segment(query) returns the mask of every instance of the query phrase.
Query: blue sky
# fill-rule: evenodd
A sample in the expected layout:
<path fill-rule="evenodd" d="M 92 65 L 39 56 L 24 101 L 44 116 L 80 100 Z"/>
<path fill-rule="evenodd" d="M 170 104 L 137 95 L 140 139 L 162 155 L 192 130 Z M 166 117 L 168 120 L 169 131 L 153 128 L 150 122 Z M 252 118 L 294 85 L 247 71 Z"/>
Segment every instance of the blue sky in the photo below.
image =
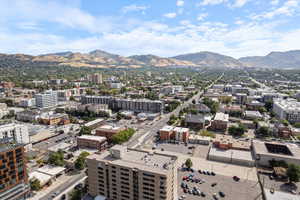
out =
<path fill-rule="evenodd" d="M 272 51 L 282 51 L 300 49 L 300 0 L 0 0 L 0 53 L 23 53 L 36 55 L 53 52 L 71 51 L 78 52 L 87 52 L 98 49 L 126 56 L 137 54 L 153 54 L 161 56 L 172 56 L 180 54 L 202 51 L 211 51 L 239 58 L 243 56 L 265 55 Z"/>

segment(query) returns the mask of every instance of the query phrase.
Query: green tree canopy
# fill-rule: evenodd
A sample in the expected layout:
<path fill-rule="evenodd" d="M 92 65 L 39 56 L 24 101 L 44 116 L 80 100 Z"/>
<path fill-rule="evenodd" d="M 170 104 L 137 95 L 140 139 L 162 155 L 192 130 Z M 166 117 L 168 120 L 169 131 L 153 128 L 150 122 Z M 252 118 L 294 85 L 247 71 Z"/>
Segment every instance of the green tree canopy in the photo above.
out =
<path fill-rule="evenodd" d="M 91 133 L 92 129 L 89 127 L 83 126 L 80 131 L 79 134 L 80 135 L 91 135 Z"/>
<path fill-rule="evenodd" d="M 246 129 L 245 126 L 244 126 L 241 124 L 237 125 L 239 126 L 233 126 L 229 127 L 228 132 L 233 135 L 236 136 L 241 136 L 245 133 Z"/>
<path fill-rule="evenodd" d="M 118 133 L 112 136 L 112 142 L 115 144 L 121 144 L 127 141 L 134 135 L 135 131 L 134 129 L 130 128 L 122 131 L 121 131 Z"/>
<path fill-rule="evenodd" d="M 194 165 L 193 164 L 190 158 L 188 158 L 185 162 L 186 167 L 190 168 Z"/>
<path fill-rule="evenodd" d="M 294 164 L 290 164 L 288 167 L 287 171 L 287 175 L 289 179 L 289 182 L 299 182 L 300 178 L 300 166 Z"/>
<path fill-rule="evenodd" d="M 30 186 L 31 190 L 36 191 L 37 191 L 41 189 L 41 185 L 39 180 L 35 178 L 31 180 L 30 181 Z"/>
<path fill-rule="evenodd" d="M 81 170 L 85 168 L 85 161 L 87 156 L 89 156 L 89 153 L 84 151 L 84 152 L 81 153 L 78 157 L 75 162 L 75 168 L 79 170 Z"/>
<path fill-rule="evenodd" d="M 50 153 L 48 160 L 49 163 L 55 165 L 59 166 L 63 166 L 65 162 L 64 161 L 64 155 L 63 151 L 60 150 L 57 152 Z"/>

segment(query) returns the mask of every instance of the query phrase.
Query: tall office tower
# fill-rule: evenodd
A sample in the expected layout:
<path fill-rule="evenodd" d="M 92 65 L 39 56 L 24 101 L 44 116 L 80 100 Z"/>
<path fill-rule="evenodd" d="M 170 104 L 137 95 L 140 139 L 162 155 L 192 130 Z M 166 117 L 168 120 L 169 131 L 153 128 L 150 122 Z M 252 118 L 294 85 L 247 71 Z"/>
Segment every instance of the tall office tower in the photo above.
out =
<path fill-rule="evenodd" d="M 26 170 L 26 165 L 23 145 L 14 142 L 13 140 L 4 139 L 0 141 L 0 200 L 23 200 L 29 192 L 30 188 L 28 184 L 28 180 Z"/>
<path fill-rule="evenodd" d="M 58 101 L 58 96 L 56 91 L 49 90 L 44 93 L 40 94 L 36 94 L 35 96 L 36 102 L 36 106 L 39 108 L 48 108 L 56 106 Z"/>
<path fill-rule="evenodd" d="M 177 157 L 169 155 L 133 149 L 128 149 L 124 146 L 116 145 L 109 150 L 101 154 L 93 154 L 87 158 L 89 191 L 90 195 L 95 196 L 100 195 L 105 197 L 110 200 L 172 200 L 177 199 L 177 169 L 176 167 Z"/>

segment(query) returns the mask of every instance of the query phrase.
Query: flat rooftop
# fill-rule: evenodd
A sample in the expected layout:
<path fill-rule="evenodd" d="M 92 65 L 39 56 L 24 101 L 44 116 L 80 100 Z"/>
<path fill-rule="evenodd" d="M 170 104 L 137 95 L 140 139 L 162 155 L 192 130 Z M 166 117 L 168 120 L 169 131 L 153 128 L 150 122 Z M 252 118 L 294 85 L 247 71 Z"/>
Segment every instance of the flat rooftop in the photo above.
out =
<path fill-rule="evenodd" d="M 102 130 L 100 129 L 105 130 L 118 130 L 122 128 L 118 126 L 106 125 L 104 125 L 99 127 L 95 130 Z"/>
<path fill-rule="evenodd" d="M 264 142 L 255 140 L 254 142 L 253 140 L 253 147 L 256 153 L 256 154 L 265 155 L 275 156 L 279 157 L 292 158 L 300 159 L 300 148 L 295 144 L 282 143 L 274 142 Z"/>
<path fill-rule="evenodd" d="M 100 118 L 89 122 L 83 125 L 86 126 L 91 126 L 104 121 L 104 119 L 102 118 Z"/>
<path fill-rule="evenodd" d="M 160 131 L 164 131 L 168 132 L 173 130 L 174 128 L 174 126 L 166 126 L 168 125 L 164 126 L 164 127 L 160 129 Z"/>
<path fill-rule="evenodd" d="M 254 160 L 250 151 L 239 150 L 231 149 L 227 150 L 223 150 L 216 148 L 212 147 L 210 150 L 209 155 L 212 156 L 212 155 L 214 156 L 223 157 L 231 159 L 231 158 L 233 159 L 244 160 L 252 162 L 253 161 L 254 163 Z"/>
<path fill-rule="evenodd" d="M 83 139 L 96 141 L 101 142 L 103 142 L 107 140 L 106 137 L 99 136 L 87 135 L 81 135 L 83 136 L 79 136 L 78 139 Z"/>
<path fill-rule="evenodd" d="M 100 154 L 94 154 L 87 157 L 91 160 L 95 159 L 101 162 L 112 163 L 110 164 L 131 168 L 136 168 L 142 170 L 165 175 L 165 172 L 169 170 L 168 166 L 174 164 L 178 157 L 165 154 L 157 153 L 156 153 L 152 151 L 145 151 L 133 149 L 127 149 L 126 147 L 118 145 L 113 146 L 111 150 L 121 151 L 122 156 L 121 154 L 120 158 L 116 158 L 118 157 L 112 155 L 111 152 L 107 151 L 99 155 Z"/>
<path fill-rule="evenodd" d="M 227 121 L 227 123 L 229 119 L 229 115 L 224 113 L 219 113 L 221 112 L 217 113 L 216 114 L 214 120 L 223 121 Z"/>
<path fill-rule="evenodd" d="M 46 174 L 51 176 L 55 176 L 63 172 L 66 168 L 62 167 L 49 165 L 46 165 L 42 167 L 37 169 L 36 171 L 38 171 L 38 172 Z"/>

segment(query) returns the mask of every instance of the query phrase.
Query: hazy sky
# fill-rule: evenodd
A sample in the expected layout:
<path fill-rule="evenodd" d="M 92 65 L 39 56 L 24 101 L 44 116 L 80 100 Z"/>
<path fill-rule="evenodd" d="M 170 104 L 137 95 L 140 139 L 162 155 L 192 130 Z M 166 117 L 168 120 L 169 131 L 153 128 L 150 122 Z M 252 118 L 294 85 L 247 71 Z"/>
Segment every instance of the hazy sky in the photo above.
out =
<path fill-rule="evenodd" d="M 52 52 L 71 51 L 86 52 L 98 49 L 126 56 L 136 54 L 155 54 L 161 56 L 173 56 L 178 54 L 202 51 L 211 51 L 237 57 L 252 55 L 264 55 L 272 51 L 282 51 L 296 49 L 300 49 L 300 0 L 0 0 L 0 53 L 25 53 L 34 55 Z"/>

